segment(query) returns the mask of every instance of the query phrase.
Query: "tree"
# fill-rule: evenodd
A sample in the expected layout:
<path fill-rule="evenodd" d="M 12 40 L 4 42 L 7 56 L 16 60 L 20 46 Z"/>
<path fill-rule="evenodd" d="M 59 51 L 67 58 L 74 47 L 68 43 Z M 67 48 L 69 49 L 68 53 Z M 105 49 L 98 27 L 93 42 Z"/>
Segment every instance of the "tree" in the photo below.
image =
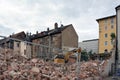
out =
<path fill-rule="evenodd" d="M 110 37 L 111 35 L 111 40 L 112 42 L 115 38 L 115 33 L 111 33 Z"/>
<path fill-rule="evenodd" d="M 88 61 L 88 54 L 86 50 L 82 50 L 81 55 L 81 61 Z"/>
<path fill-rule="evenodd" d="M 92 59 L 93 53 L 93 51 L 91 49 L 88 53 L 89 57 L 89 59 Z"/>
<path fill-rule="evenodd" d="M 115 45 L 115 36 L 116 38 L 115 33 L 111 33 L 110 37 L 111 35 L 111 43 L 113 44 L 113 48 Z"/>

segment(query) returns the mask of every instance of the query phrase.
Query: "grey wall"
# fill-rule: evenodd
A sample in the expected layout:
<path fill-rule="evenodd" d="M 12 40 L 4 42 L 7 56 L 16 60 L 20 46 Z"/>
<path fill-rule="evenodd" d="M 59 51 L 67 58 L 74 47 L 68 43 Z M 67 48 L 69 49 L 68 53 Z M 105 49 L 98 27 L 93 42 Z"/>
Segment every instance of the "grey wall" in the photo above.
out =
<path fill-rule="evenodd" d="M 98 53 L 98 40 L 92 40 L 94 41 L 90 40 L 86 42 L 79 42 L 79 45 L 77 45 L 83 49 L 81 50 L 86 49 L 88 53 L 90 50 L 91 50 L 96 53 Z"/>
<path fill-rule="evenodd" d="M 120 60 L 120 5 L 117 9 L 117 14 L 116 12 L 117 18 L 117 33 L 118 43 L 117 47 L 118 46 L 119 58 L 119 62 Z"/>

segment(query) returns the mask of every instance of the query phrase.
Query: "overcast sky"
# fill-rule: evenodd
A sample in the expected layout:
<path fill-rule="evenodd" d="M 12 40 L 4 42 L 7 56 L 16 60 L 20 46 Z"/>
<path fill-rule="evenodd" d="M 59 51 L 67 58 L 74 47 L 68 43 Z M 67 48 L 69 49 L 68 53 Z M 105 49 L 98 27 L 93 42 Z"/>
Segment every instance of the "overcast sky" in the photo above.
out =
<path fill-rule="evenodd" d="M 99 38 L 98 37 L 98 24 L 96 21 L 96 19 L 112 15 L 116 14 L 115 11 L 115 7 L 119 5 L 120 4 L 120 0 L 0 0 L 0 35 L 4 35 L 7 36 L 13 33 L 16 33 L 22 31 L 36 33 L 36 31 L 42 32 L 41 31 L 47 30 L 47 26 L 48 27 L 51 29 L 55 28 L 54 27 L 54 23 L 57 22 L 59 25 L 59 27 L 61 23 L 64 25 L 73 24 L 74 27 L 79 37 L 79 41 L 80 41 Z"/>

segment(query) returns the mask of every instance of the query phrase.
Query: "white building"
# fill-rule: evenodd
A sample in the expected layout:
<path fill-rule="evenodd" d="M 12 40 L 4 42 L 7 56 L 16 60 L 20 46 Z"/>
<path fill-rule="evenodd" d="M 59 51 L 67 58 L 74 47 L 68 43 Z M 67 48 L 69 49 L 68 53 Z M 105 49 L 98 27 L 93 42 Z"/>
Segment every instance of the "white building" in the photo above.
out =
<path fill-rule="evenodd" d="M 91 39 L 93 40 L 86 40 L 82 42 L 81 43 L 80 41 L 78 46 L 82 48 L 83 51 L 84 49 L 88 52 L 92 50 L 92 52 L 97 53 L 98 53 L 98 41 L 100 40 L 96 39 Z"/>

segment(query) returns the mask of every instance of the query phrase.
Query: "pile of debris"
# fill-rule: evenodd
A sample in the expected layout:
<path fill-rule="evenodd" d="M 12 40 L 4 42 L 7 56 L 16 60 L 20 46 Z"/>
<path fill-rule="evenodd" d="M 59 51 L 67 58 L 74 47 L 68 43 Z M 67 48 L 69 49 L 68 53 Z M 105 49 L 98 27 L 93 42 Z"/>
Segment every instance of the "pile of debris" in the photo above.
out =
<path fill-rule="evenodd" d="M 55 64 L 52 62 L 47 61 L 49 62 L 47 62 L 41 59 L 36 58 L 30 59 L 28 59 L 19 55 L 20 54 L 13 54 L 10 52 L 6 53 L 0 53 L 0 80 L 27 80 L 25 79 L 30 80 L 41 80 L 45 79 L 50 80 L 64 80 L 68 79 L 73 80 L 79 76 L 80 78 L 84 80 L 90 78 L 93 78 L 91 79 L 88 80 L 92 80 L 94 78 L 92 77 L 96 77 L 100 78 L 100 76 L 101 68 L 105 68 L 102 66 L 106 66 L 105 63 L 106 65 L 105 61 L 101 63 L 103 64 L 99 65 L 101 62 L 97 61 L 94 61 L 82 62 L 80 66 L 80 74 L 78 75 L 76 75 L 76 71 L 77 65 L 76 63 L 71 65 L 67 65 Z M 96 78 L 95 80 L 97 80 Z"/>
<path fill-rule="evenodd" d="M 80 71 L 80 78 L 83 79 L 90 78 L 91 77 L 100 76 L 100 72 L 99 69 L 100 71 L 99 62 L 95 61 L 88 61 L 90 62 L 85 62 L 81 64 Z"/>
<path fill-rule="evenodd" d="M 108 65 L 108 60 L 101 61 L 95 60 L 93 61 L 81 62 L 80 65 L 80 71 L 79 71 L 75 71 L 79 69 L 77 69 L 78 67 L 78 65 L 76 64 L 71 65 L 71 70 L 69 71 L 72 71 L 76 73 L 77 77 L 78 77 L 83 80 L 88 80 L 86 79 L 91 80 L 98 80 L 105 75 L 101 75 L 104 74 L 104 70 L 105 70 L 107 63 Z M 77 73 L 79 72 L 80 74 Z"/>

